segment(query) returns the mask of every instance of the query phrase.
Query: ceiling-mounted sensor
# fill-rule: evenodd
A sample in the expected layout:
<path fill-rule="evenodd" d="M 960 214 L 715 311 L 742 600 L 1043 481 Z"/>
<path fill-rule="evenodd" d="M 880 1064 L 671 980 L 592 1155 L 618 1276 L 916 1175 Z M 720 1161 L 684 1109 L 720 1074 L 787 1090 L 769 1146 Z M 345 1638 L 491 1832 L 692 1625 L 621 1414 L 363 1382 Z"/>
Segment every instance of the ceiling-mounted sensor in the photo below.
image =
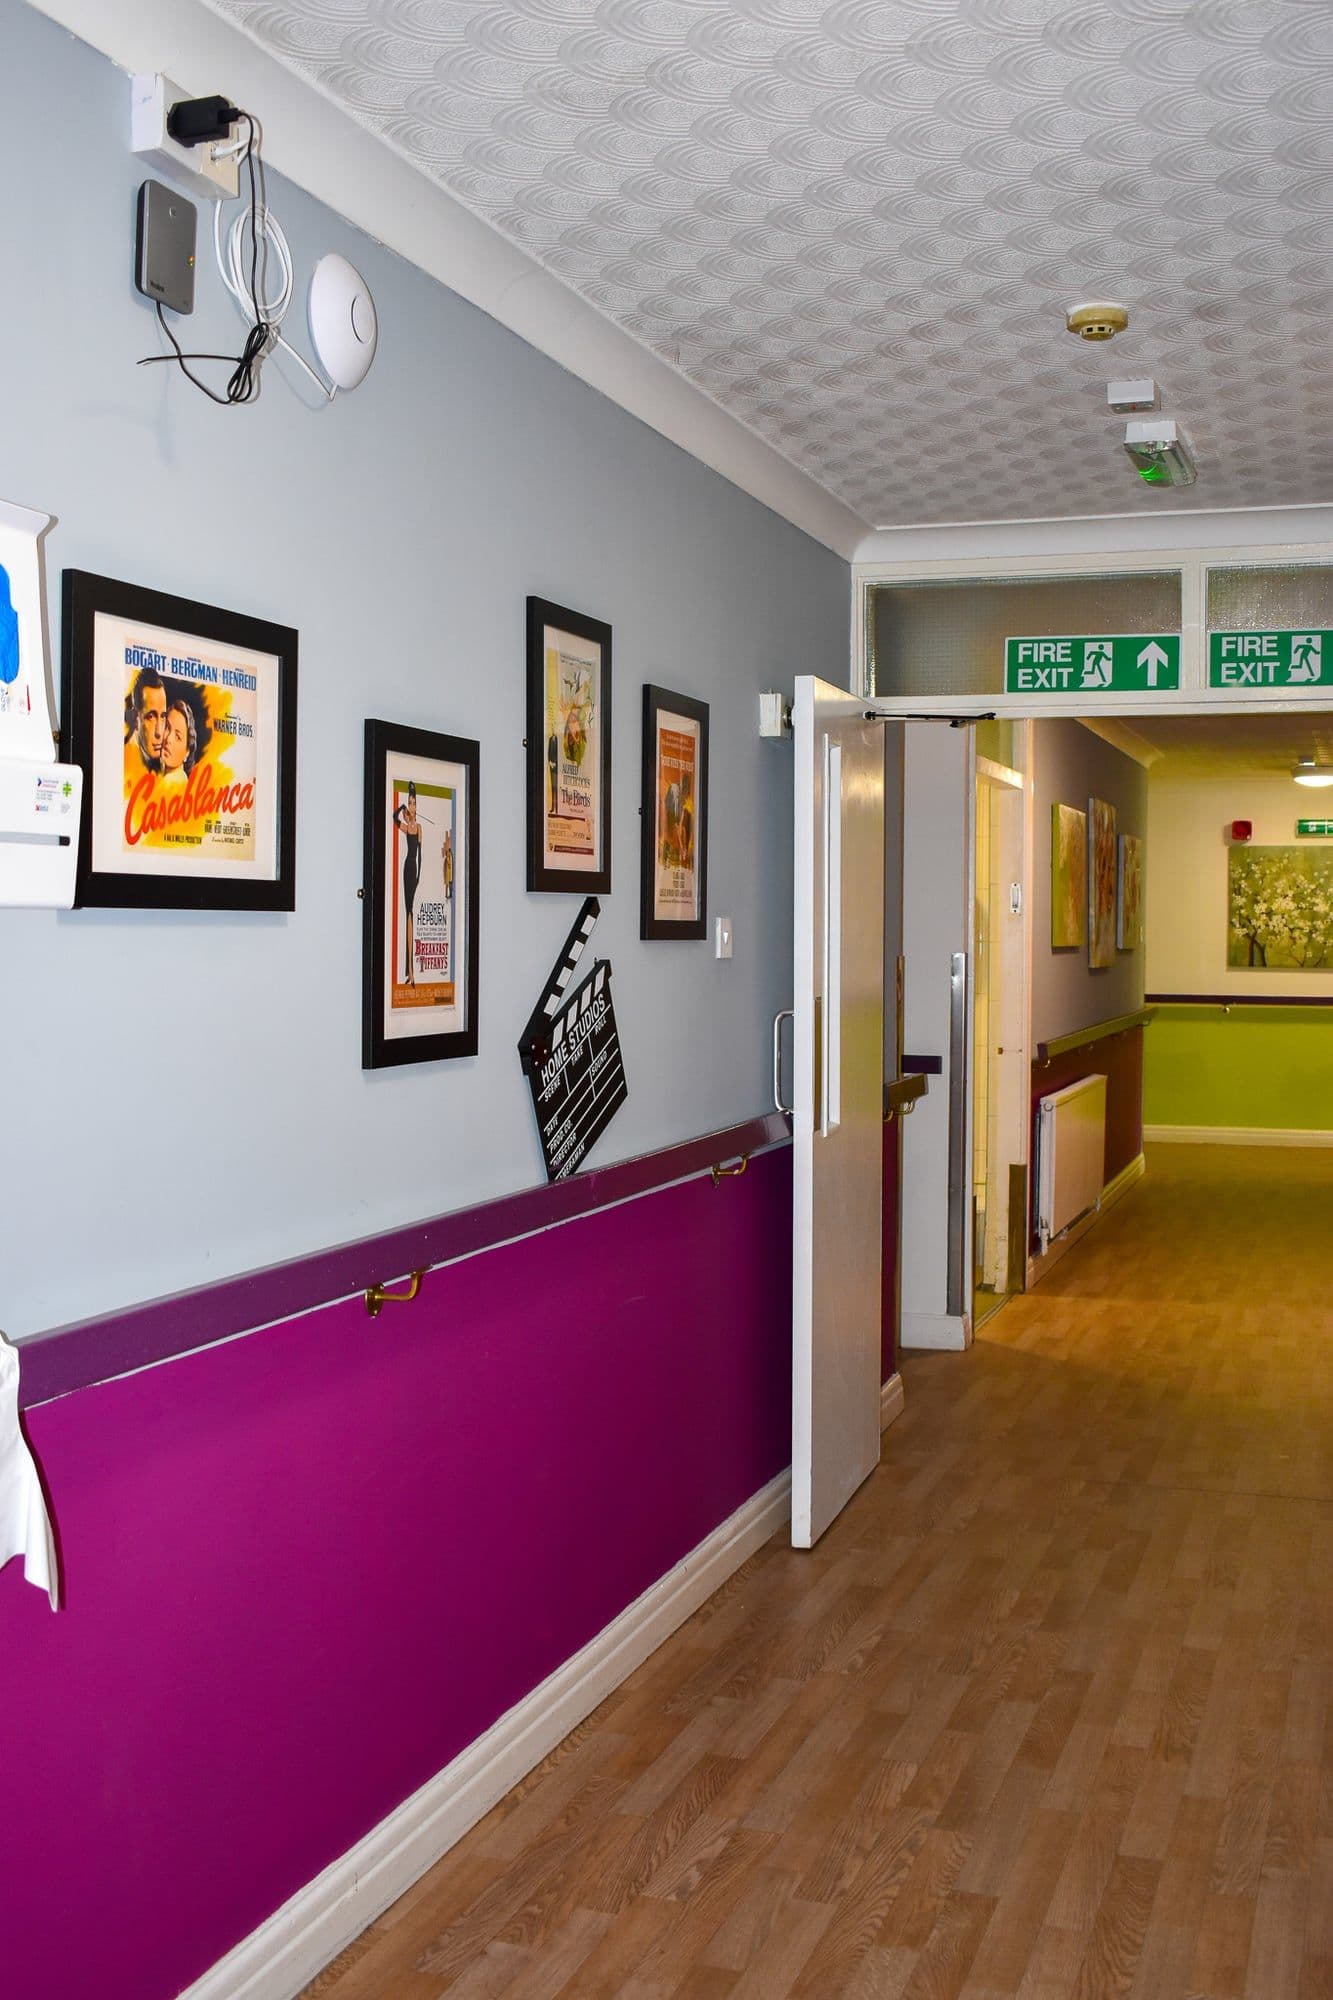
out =
<path fill-rule="evenodd" d="M 1127 328 L 1129 321 L 1128 309 L 1121 304 L 1105 301 L 1093 301 L 1074 305 L 1067 310 L 1066 319 L 1067 330 L 1088 341 L 1101 341 L 1110 339 Z"/>
<path fill-rule="evenodd" d="M 1107 386 L 1108 407 L 1112 412 L 1124 414 L 1133 412 L 1154 411 L 1158 409 L 1160 400 L 1158 387 L 1151 378 L 1112 380 Z"/>
<path fill-rule="evenodd" d="M 355 268 L 344 257 L 332 252 L 321 258 L 312 274 L 308 303 L 309 330 L 320 362 L 337 389 L 352 390 L 365 378 L 376 353 L 378 326 L 374 302 L 367 285 Z"/>
<path fill-rule="evenodd" d="M 1191 454 L 1174 420 L 1158 417 L 1131 422 L 1126 426 L 1124 447 L 1144 482 L 1152 485 L 1178 487 L 1193 485 L 1197 475 Z"/>

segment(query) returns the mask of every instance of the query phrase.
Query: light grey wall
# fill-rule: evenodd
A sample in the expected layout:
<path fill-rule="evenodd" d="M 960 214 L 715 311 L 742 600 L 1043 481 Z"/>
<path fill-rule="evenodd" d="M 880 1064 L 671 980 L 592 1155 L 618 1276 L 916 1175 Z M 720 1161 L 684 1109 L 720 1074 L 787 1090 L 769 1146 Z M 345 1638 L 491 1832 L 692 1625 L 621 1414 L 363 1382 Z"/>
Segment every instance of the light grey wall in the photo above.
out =
<path fill-rule="evenodd" d="M 1141 766 L 1077 722 L 1043 718 L 1032 725 L 1033 819 L 1032 1037 L 1034 1044 L 1141 1008 L 1144 990 L 1144 951 L 1118 952 L 1112 967 L 1090 969 L 1086 947 L 1053 949 L 1051 945 L 1051 806 L 1057 802 L 1086 810 L 1092 796 L 1115 807 L 1118 833 L 1147 836 L 1147 774 Z M 1150 877 L 1154 859 L 1144 846 L 1144 874 Z"/>
<path fill-rule="evenodd" d="M 0 176 L 8 190 L 0 366 L 6 386 L 0 496 L 56 513 L 46 552 L 55 654 L 61 567 L 81 567 L 296 626 L 301 637 L 297 910 L 289 918 L 134 912 L 0 913 L 0 1001 L 5 1057 L 0 1157 L 0 1326 L 18 1335 L 538 1182 L 541 1158 L 515 1042 L 578 908 L 578 899 L 524 893 L 524 597 L 534 592 L 609 620 L 615 633 L 614 882 L 594 944 L 612 960 L 631 1097 L 593 1158 L 623 1158 L 755 1114 L 769 1101 L 769 1017 L 790 999 L 791 748 L 758 739 L 756 693 L 805 671 L 846 682 L 850 588 L 846 565 L 440 287 L 274 176 L 269 198 L 292 243 L 298 288 L 287 331 L 308 352 L 302 301 L 316 256 L 339 249 L 362 269 L 380 306 L 381 346 L 373 372 L 356 395 L 320 409 L 279 360 L 254 410 L 219 411 L 168 368 L 135 369 L 161 338 L 131 279 L 137 164 L 127 152 L 128 80 L 105 61 L 15 0 L 0 0 Z M 481 1052 L 476 1060 L 364 1074 L 359 1057 L 363 717 L 370 715 L 477 737 L 482 741 Z M 735 918 L 735 960 L 719 965 L 707 945 L 638 942 L 640 686 L 650 678 L 712 703 L 709 910 Z M 201 210 L 199 304 L 186 345 L 235 349 L 242 323 L 218 282 Z"/>

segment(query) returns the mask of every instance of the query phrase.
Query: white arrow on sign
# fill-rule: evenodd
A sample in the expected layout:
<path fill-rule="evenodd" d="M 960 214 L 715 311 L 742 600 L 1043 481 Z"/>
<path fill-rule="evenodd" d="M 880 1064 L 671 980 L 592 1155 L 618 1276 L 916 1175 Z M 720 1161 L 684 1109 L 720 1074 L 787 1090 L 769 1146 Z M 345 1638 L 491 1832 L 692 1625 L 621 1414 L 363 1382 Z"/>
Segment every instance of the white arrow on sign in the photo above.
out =
<path fill-rule="evenodd" d="M 1154 639 L 1137 655 L 1137 665 L 1147 668 L 1147 687 L 1152 688 L 1157 687 L 1159 670 L 1168 664 L 1168 654 Z"/>

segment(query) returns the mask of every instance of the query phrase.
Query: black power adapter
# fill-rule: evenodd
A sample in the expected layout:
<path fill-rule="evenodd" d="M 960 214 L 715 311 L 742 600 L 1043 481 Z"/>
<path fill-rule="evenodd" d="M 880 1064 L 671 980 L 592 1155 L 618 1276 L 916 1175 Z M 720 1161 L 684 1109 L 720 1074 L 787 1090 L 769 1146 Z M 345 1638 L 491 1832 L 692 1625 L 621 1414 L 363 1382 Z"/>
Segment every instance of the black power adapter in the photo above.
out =
<path fill-rule="evenodd" d="M 168 136 L 183 146 L 191 147 L 211 141 L 227 139 L 230 135 L 230 127 L 242 114 L 224 95 L 213 96 L 179 101 L 172 105 L 167 115 L 166 128 Z"/>

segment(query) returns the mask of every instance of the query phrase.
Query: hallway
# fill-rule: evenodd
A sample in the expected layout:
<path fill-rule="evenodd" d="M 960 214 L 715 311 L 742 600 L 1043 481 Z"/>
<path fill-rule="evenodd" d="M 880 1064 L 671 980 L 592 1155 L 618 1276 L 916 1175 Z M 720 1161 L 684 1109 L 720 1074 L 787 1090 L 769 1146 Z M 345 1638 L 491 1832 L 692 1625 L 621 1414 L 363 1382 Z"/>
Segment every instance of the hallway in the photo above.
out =
<path fill-rule="evenodd" d="M 1314 2000 L 1333 1991 L 1333 1321 L 1328 1253 L 1333 1152 L 1160 1146 L 1146 1177 L 1032 1294 L 1006 1307 L 968 1354 L 907 1356 L 905 1414 L 886 1438 L 883 1466 L 810 1555 L 773 1541 L 542 1766 L 306 1990 L 336 2000 L 554 2000 L 557 1994 L 635 1999 L 1064 2000 Z"/>

